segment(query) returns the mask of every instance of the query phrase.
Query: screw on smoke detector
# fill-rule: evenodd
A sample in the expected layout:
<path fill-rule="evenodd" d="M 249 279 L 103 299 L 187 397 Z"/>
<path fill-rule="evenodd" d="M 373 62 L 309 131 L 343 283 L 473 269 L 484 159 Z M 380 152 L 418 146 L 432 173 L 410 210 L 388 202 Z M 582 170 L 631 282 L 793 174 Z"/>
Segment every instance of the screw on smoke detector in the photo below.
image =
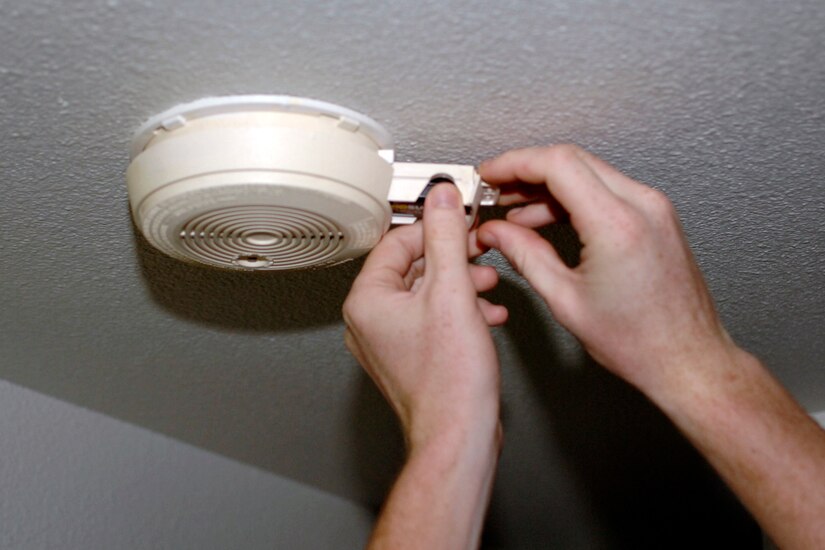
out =
<path fill-rule="evenodd" d="M 439 183 L 450 183 L 455 184 L 455 180 L 451 175 L 444 173 L 438 173 L 431 177 L 428 185 L 431 187 Z"/>
<path fill-rule="evenodd" d="M 234 262 L 243 267 L 254 268 L 263 267 L 269 264 L 269 260 L 264 256 L 252 254 L 252 255 L 239 256 Z"/>
<path fill-rule="evenodd" d="M 453 177 L 448 174 L 442 173 L 438 173 L 431 177 L 427 185 L 420 194 L 416 202 L 416 206 L 424 207 L 423 206 L 427 195 L 434 186 L 441 183 L 449 183 L 455 185 L 455 181 Z"/>

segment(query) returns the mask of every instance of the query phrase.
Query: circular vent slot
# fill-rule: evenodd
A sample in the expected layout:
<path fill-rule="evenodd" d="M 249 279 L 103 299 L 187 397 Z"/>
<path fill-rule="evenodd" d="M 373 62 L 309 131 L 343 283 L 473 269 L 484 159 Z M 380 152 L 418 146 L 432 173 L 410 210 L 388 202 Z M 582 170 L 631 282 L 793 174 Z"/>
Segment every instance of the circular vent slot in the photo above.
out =
<path fill-rule="evenodd" d="M 319 214 L 296 208 L 267 205 L 251 205 L 220 208 L 203 213 L 193 218 L 183 225 L 180 232 L 180 241 L 187 255 L 202 262 L 223 267 L 231 267 L 253 269 L 294 269 L 323 263 L 337 254 L 344 244 L 342 231 L 334 222 Z"/>

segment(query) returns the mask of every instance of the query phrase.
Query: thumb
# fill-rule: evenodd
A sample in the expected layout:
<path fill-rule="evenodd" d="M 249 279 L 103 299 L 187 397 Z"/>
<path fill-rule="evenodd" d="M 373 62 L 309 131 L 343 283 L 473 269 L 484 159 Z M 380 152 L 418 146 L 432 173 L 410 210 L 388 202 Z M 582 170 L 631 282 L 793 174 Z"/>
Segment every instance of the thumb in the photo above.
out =
<path fill-rule="evenodd" d="M 429 191 L 425 202 L 423 222 L 424 228 L 424 253 L 427 264 L 427 272 L 437 276 L 462 272 L 469 277 L 468 258 L 468 230 L 462 200 L 456 187 L 452 184 L 438 184 Z"/>
<path fill-rule="evenodd" d="M 478 230 L 477 239 L 487 246 L 498 249 L 518 272 L 523 276 L 544 299 L 552 309 L 570 287 L 569 282 L 570 269 L 566 266 L 550 243 L 533 230 L 513 223 L 501 220 L 495 220 L 483 224 Z"/>

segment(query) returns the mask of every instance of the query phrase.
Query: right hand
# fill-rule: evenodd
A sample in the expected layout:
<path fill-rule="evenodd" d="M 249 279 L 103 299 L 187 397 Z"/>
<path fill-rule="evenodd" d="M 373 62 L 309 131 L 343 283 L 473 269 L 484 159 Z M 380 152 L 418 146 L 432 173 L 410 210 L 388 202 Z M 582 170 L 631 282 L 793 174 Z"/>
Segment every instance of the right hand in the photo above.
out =
<path fill-rule="evenodd" d="M 697 366 L 697 359 L 715 351 L 729 353 L 735 348 L 720 322 L 703 279 L 685 239 L 676 212 L 664 194 L 623 175 L 607 163 L 576 146 L 564 145 L 511 151 L 480 165 L 482 179 L 501 188 L 503 204 L 533 199 L 531 205 L 509 211 L 506 219 L 487 222 L 478 229 L 478 241 L 499 250 L 543 298 L 558 321 L 580 339 L 587 351 L 602 365 L 648 393 L 663 383 L 677 381 Z M 550 244 L 532 229 L 558 221 L 566 212 L 583 245 L 580 264 L 570 269 Z"/>
<path fill-rule="evenodd" d="M 463 204 L 454 185 L 442 184 L 434 187 L 426 197 L 423 222 L 394 229 L 387 234 L 369 255 L 344 304 L 343 313 L 347 326 L 345 344 L 373 379 L 399 416 L 411 453 L 433 440 L 468 443 L 477 435 L 485 442 L 498 439 L 499 413 L 499 364 L 489 327 L 502 324 L 508 315 L 506 309 L 477 296 L 478 292 L 491 290 L 499 280 L 493 267 L 469 264 L 467 259 L 478 251 L 469 240 Z"/>

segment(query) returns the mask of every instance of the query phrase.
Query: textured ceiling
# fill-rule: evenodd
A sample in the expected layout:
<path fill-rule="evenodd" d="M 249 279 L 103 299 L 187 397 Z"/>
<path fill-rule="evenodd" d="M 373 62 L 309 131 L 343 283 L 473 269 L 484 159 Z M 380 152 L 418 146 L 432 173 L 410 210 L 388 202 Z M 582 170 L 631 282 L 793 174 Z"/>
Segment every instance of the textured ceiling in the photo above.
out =
<path fill-rule="evenodd" d="M 759 355 L 811 410 L 825 409 L 825 203 L 821 186 L 825 175 L 825 10 L 821 0 L 661 2 L 657 0 L 549 2 L 268 2 L 0 0 L 0 377 L 363 502 L 378 504 L 403 450 L 391 413 L 343 347 L 339 308 L 359 265 L 355 263 L 319 272 L 265 275 L 223 273 L 182 265 L 153 251 L 133 232 L 123 180 L 130 135 L 145 118 L 175 104 L 215 94 L 279 93 L 313 97 L 362 111 L 385 125 L 396 138 L 398 160 L 473 163 L 514 146 L 576 141 L 672 196 L 732 335 Z M 653 519 L 672 529 L 714 523 L 728 530 L 736 513 L 691 450 L 643 398 L 588 363 L 571 338 L 558 328 L 516 276 L 504 268 L 502 289 L 493 296 L 511 307 L 512 323 L 496 332 L 503 364 L 506 445 L 492 509 L 490 545 L 544 540 L 593 547 L 644 540 Z M 682 515 L 666 513 L 674 493 L 680 494 Z M 728 505 L 707 507 L 709 493 Z"/>

